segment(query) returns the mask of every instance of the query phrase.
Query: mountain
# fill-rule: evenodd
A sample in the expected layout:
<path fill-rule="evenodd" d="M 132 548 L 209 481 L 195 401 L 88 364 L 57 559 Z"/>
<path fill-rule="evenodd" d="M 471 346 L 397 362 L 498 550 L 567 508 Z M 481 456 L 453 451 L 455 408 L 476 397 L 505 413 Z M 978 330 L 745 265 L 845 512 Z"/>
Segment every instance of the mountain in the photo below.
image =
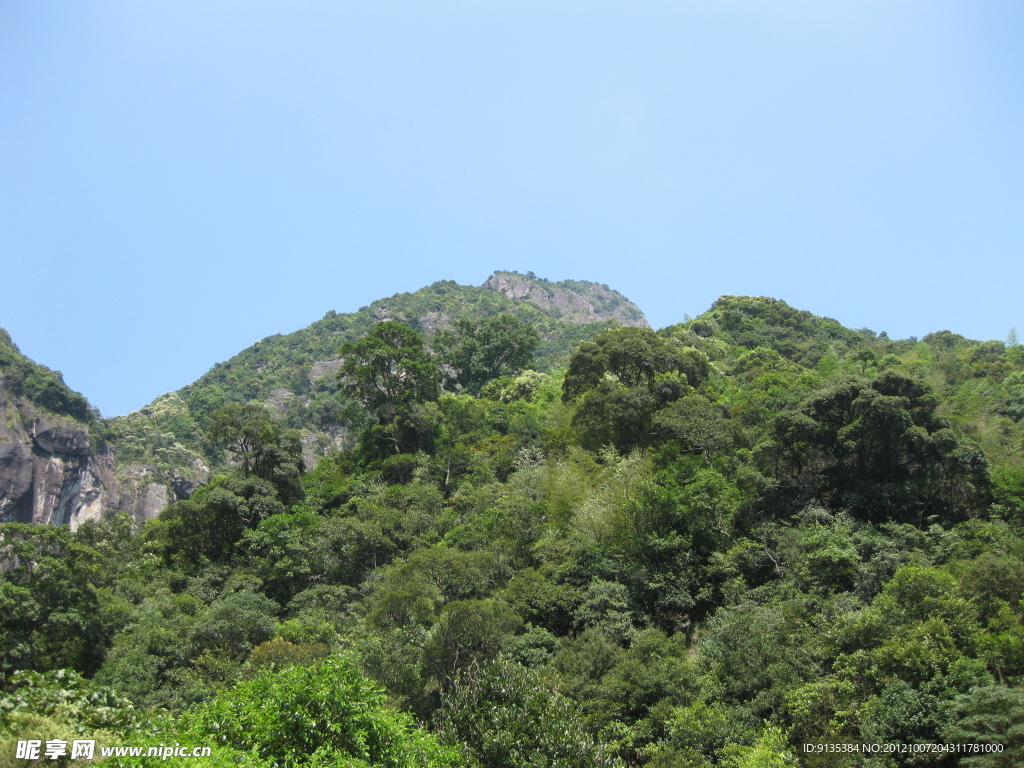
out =
<path fill-rule="evenodd" d="M 330 312 L 303 330 L 268 337 L 214 367 L 194 383 L 160 397 L 133 414 L 100 420 L 83 396 L 68 389 L 58 374 L 23 357 L 6 334 L 0 337 L 0 405 L 6 417 L 0 427 L 0 519 L 75 525 L 115 509 L 127 512 L 138 522 L 154 517 L 171 502 L 187 498 L 214 475 L 228 468 L 228 454 L 207 439 L 212 413 L 230 403 L 262 403 L 276 414 L 285 427 L 300 430 L 305 467 L 311 470 L 323 456 L 354 445 L 360 411 L 337 386 L 341 344 L 360 338 L 380 321 L 399 320 L 422 332 L 428 341 L 458 318 L 479 319 L 503 313 L 513 313 L 537 328 L 541 338 L 532 367 L 541 372 L 562 370 L 580 343 L 615 325 L 649 328 L 640 308 L 608 286 L 582 281 L 551 282 L 532 275 L 499 270 L 478 288 L 443 280 L 414 292 L 396 294 L 351 313 Z M 767 349 L 826 378 L 855 356 L 862 371 L 881 370 L 901 362 L 940 396 L 940 414 L 993 458 L 1017 457 L 1017 431 L 1007 429 L 1008 419 L 1020 420 L 1020 383 L 1003 380 L 1014 368 L 1007 360 L 1021 348 L 1006 349 L 1001 342 L 975 342 L 945 331 L 917 339 L 895 341 L 870 331 L 845 328 L 836 320 L 801 311 L 773 298 L 723 296 L 697 318 L 659 331 L 702 348 Z"/>
<path fill-rule="evenodd" d="M 1024 765 L 1024 572 L 1024 347 L 1014 342 L 972 341 L 947 331 L 896 341 L 762 297 L 723 296 L 698 317 L 657 331 L 620 324 L 641 321 L 608 288 L 501 273 L 479 289 L 439 283 L 253 346 L 194 383 L 127 418 L 103 422 L 58 376 L 3 344 L 4 456 L 29 452 L 30 480 L 46 485 L 33 460 L 80 478 L 116 450 L 119 464 L 108 502 L 146 518 L 146 506 L 181 498 L 140 527 L 120 514 L 78 525 L 67 503 L 50 525 L 0 525 L 0 753 L 44 732 L 137 734 L 143 718 L 158 718 L 165 743 L 229 743 L 221 764 L 257 754 L 260 766 L 324 756 L 325 740 L 309 741 L 310 723 L 348 750 L 354 700 L 379 723 L 420 722 L 453 759 L 445 764 L 415 754 L 404 764 L 630 766 L 875 765 L 874 756 L 850 753 L 838 764 L 825 744 L 977 744 L 1000 765 Z M 354 448 L 325 456 L 306 473 L 301 433 L 310 452 L 336 440 Z M 267 712 L 301 713 L 287 735 Z M 231 446 L 233 463 L 206 441 L 206 435 Z M 956 765 L 939 752 L 921 765 Z M 532 358 L 540 327 L 546 345 Z"/>
<path fill-rule="evenodd" d="M 229 403 L 263 402 L 289 426 L 301 430 L 305 465 L 311 469 L 321 456 L 353 443 L 345 422 L 353 406 L 338 389 L 335 375 L 341 363 L 337 353 L 342 343 L 361 337 L 379 321 L 400 319 L 430 338 L 457 318 L 480 318 L 511 312 L 538 328 L 541 336 L 534 367 L 544 371 L 563 366 L 576 345 L 611 325 L 650 327 L 637 305 L 605 285 L 582 281 L 551 282 L 529 274 L 497 271 L 480 287 L 463 286 L 451 281 L 441 281 L 414 292 L 397 294 L 350 313 L 328 312 L 321 320 L 293 333 L 268 337 L 213 368 L 193 384 L 161 396 L 134 414 L 97 421 L 84 398 L 64 387 L 59 375 L 18 355 L 20 369 L 29 366 L 41 383 L 32 385 L 35 399 L 6 399 L 22 416 L 9 422 L 24 425 L 18 430 L 1 433 L 0 510 L 1 519 L 75 524 L 80 517 L 97 517 L 110 508 L 126 511 L 138 522 L 155 516 L 167 503 L 186 498 L 228 462 L 225 453 L 205 438 L 212 412 Z M 49 431 L 59 423 L 70 453 L 47 453 Z M 98 440 L 103 445 L 101 455 L 94 451 Z"/>

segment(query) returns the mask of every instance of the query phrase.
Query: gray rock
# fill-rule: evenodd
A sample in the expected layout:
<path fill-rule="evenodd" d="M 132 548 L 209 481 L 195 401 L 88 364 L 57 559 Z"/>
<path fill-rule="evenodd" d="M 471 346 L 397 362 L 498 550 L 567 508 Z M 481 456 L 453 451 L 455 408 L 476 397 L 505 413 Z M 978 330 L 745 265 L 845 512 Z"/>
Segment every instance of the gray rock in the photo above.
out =
<path fill-rule="evenodd" d="M 452 317 L 446 313 L 434 311 L 430 311 L 418 318 L 418 322 L 423 333 L 429 338 L 433 337 L 436 331 L 445 329 L 451 325 Z"/>
<path fill-rule="evenodd" d="M 295 394 L 286 388 L 277 388 L 272 390 L 269 397 L 265 400 L 265 404 L 279 414 L 285 413 L 289 402 L 295 398 Z"/>
<path fill-rule="evenodd" d="M 315 381 L 319 379 L 334 375 L 339 371 L 343 363 L 343 359 L 332 359 L 334 360 L 321 361 L 314 364 L 311 368 L 309 374 L 310 381 Z"/>
<path fill-rule="evenodd" d="M 305 471 L 313 471 L 320 459 L 334 452 L 354 447 L 354 439 L 349 430 L 340 425 L 321 432 L 316 432 L 305 429 L 301 430 L 302 455 Z"/>
<path fill-rule="evenodd" d="M 52 418 L 36 416 L 32 425 L 31 434 L 37 448 L 47 454 L 57 454 L 85 456 L 89 454 L 89 436 L 88 429 L 74 423 L 56 422 Z"/>
<path fill-rule="evenodd" d="M 210 479 L 210 470 L 201 459 L 195 458 L 188 468 L 174 468 L 170 474 L 170 485 L 175 501 L 187 499 L 201 486 Z"/>
<path fill-rule="evenodd" d="M 549 282 L 512 272 L 497 272 L 482 285 L 513 299 L 524 299 L 550 313 L 558 315 L 563 321 L 575 324 L 583 324 L 613 319 L 623 325 L 650 328 L 649 323 L 636 305 L 617 292 L 601 284 L 578 281 Z"/>
<path fill-rule="evenodd" d="M 89 519 L 99 519 L 107 509 L 117 504 L 119 497 L 114 472 L 114 458 L 106 447 L 92 449 L 88 426 L 68 418 L 46 414 L 9 392 L 0 376 L 0 521 L 77 526 Z"/>

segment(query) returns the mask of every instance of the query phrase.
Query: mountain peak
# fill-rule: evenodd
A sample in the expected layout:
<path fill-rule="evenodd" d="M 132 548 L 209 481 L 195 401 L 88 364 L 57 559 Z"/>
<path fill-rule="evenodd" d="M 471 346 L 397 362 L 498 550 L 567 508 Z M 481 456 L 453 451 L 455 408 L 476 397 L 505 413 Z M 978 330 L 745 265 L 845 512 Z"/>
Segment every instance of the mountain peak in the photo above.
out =
<path fill-rule="evenodd" d="M 497 271 L 482 285 L 511 299 L 529 301 L 547 313 L 555 315 L 565 322 L 577 324 L 614 320 L 623 325 L 650 328 L 649 324 L 642 312 L 634 303 L 618 292 L 610 289 L 607 285 L 585 281 L 567 280 L 556 282 L 537 277 L 531 272 L 524 274 L 513 271 Z"/>

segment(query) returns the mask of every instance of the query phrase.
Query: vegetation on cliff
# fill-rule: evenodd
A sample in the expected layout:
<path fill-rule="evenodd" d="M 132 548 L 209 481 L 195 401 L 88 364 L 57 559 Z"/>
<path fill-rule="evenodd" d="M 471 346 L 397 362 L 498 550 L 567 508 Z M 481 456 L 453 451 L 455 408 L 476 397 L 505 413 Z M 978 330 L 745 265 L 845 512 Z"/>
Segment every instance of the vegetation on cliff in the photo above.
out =
<path fill-rule="evenodd" d="M 97 415 L 84 396 L 70 389 L 64 382 L 61 374 L 34 362 L 22 354 L 7 332 L 0 327 L 0 386 L 5 387 L 15 396 L 23 399 L 32 405 L 53 414 L 64 416 L 86 423 L 92 422 Z"/>

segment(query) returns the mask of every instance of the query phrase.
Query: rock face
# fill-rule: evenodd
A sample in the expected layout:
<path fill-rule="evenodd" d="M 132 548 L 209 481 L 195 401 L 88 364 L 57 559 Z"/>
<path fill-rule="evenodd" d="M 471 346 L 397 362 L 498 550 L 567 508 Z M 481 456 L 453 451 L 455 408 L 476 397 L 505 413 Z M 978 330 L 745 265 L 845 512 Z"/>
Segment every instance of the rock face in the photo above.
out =
<path fill-rule="evenodd" d="M 167 458 L 162 468 L 132 464 L 117 466 L 112 448 L 90 431 L 92 420 L 87 401 L 67 388 L 59 374 L 22 356 L 8 335 L 0 328 L 0 522 L 65 525 L 74 529 L 87 520 L 97 520 L 116 510 L 128 512 L 138 524 L 157 515 L 168 503 L 188 496 L 211 476 L 205 464 L 190 452 L 165 449 L 161 455 Z M 53 407 L 66 409 L 57 413 Z"/>
<path fill-rule="evenodd" d="M 131 466 L 122 470 L 120 479 L 124 489 L 118 509 L 128 513 L 138 524 L 155 517 L 171 500 L 168 485 L 156 479 L 157 472 L 155 468 L 144 466 Z"/>
<path fill-rule="evenodd" d="M 486 281 L 483 287 L 499 292 L 512 299 L 524 299 L 567 322 L 577 324 L 614 320 L 625 326 L 650 328 L 646 319 L 637 306 L 620 294 L 601 284 L 579 281 L 564 281 L 556 283 L 513 272 L 497 272 Z"/>
<path fill-rule="evenodd" d="M 114 472 L 114 456 L 106 446 L 94 446 L 87 425 L 69 418 L 44 413 L 22 399 L 12 396 L 0 374 L 0 521 L 76 526 L 89 519 L 100 519 L 105 510 L 118 505 L 119 500 Z"/>
<path fill-rule="evenodd" d="M 418 318 L 419 327 L 425 335 L 430 338 L 439 330 L 447 328 L 451 323 L 452 317 L 446 313 L 434 311 L 431 311 Z"/>
<path fill-rule="evenodd" d="M 343 362 L 340 358 L 331 360 L 321 361 L 313 364 L 309 372 L 308 376 L 311 382 L 323 378 L 336 375 L 340 369 Z"/>

